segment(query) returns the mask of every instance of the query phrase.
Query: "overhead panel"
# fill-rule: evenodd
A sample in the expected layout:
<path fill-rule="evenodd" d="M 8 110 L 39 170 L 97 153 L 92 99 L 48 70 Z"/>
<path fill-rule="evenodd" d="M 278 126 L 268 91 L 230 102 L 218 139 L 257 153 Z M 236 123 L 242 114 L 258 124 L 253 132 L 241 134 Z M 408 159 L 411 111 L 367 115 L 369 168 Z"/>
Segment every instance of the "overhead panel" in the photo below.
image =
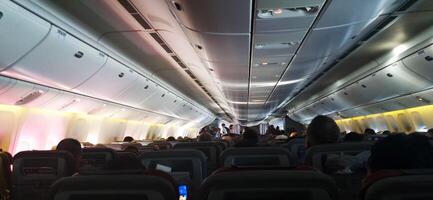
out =
<path fill-rule="evenodd" d="M 411 70 L 424 77 L 430 80 L 431 81 L 433 81 L 433 72 L 432 68 L 433 64 L 433 46 L 431 43 L 429 46 L 425 48 L 420 50 L 415 53 L 404 59 L 403 60 L 404 65 Z"/>
<path fill-rule="evenodd" d="M 27 53 L 41 41 L 48 33 L 51 25 L 47 22 L 37 17 L 31 13 L 15 4 L 11 1 L 3 1 L 0 5 L 0 71 L 11 65 Z"/>
<path fill-rule="evenodd" d="M 282 95 L 284 100 L 294 87 L 284 83 L 278 91 L 278 96 L 270 97 L 271 93 L 283 76 L 283 74 L 303 40 L 317 15 L 322 7 L 324 0 L 299 1 L 259 0 L 256 4 L 255 22 L 252 52 L 252 60 L 250 86 L 249 104 L 251 104 L 251 111 L 249 111 L 249 117 L 255 117 L 264 118 L 268 112 L 279 104 L 278 100 Z M 256 114 L 261 106 L 262 114 Z M 257 118 L 250 118 L 251 121 L 262 120 Z M 299 77 L 293 78 L 298 79 Z"/>
<path fill-rule="evenodd" d="M 153 82 L 144 77 L 140 76 L 133 82 L 131 86 L 116 97 L 113 99 L 121 103 L 132 106 L 136 107 L 140 107 L 142 103 L 143 103 L 156 91 Z"/>
<path fill-rule="evenodd" d="M 77 86 L 86 80 L 99 70 L 105 63 L 107 59 L 107 56 L 90 46 L 65 32 L 65 31 L 53 26 L 50 31 L 49 35 L 36 47 L 29 53 L 4 72 L 3 73 L 13 76 L 17 76 L 34 82 L 64 89 L 70 89 Z"/>

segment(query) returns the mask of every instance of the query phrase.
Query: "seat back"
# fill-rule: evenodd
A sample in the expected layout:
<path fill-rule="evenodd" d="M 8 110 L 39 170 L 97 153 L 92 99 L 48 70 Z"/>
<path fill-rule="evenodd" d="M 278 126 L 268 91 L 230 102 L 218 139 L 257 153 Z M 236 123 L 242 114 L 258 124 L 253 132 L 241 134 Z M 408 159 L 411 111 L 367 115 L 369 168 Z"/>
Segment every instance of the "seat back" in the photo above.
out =
<path fill-rule="evenodd" d="M 364 200 L 422 200 L 433 199 L 433 192 L 432 188 L 433 184 L 433 169 L 428 169 L 426 170 L 399 170 L 399 175 L 393 176 L 388 177 L 380 179 L 371 184 L 367 189 L 365 193 Z"/>
<path fill-rule="evenodd" d="M 332 176 L 340 189 L 340 196 L 344 199 L 352 199 L 357 197 L 362 187 L 362 181 L 366 174 L 366 170 L 365 165 L 368 159 L 370 153 L 369 152 L 373 144 L 372 142 L 354 142 L 350 143 L 344 143 L 324 145 L 315 146 L 307 150 L 305 161 L 305 164 L 312 166 Z M 340 165 L 346 165 L 341 168 Z M 339 168 L 342 169 L 335 170 Z"/>
<path fill-rule="evenodd" d="M 81 162 L 81 169 L 102 169 L 108 167 L 117 159 L 117 155 L 115 151 L 115 150 L 108 148 L 84 148 L 83 150 Z"/>
<path fill-rule="evenodd" d="M 173 148 L 173 144 L 169 142 L 163 141 L 156 141 L 154 142 L 149 144 L 146 146 L 151 146 L 149 147 L 155 146 L 155 145 L 159 147 L 160 150 L 168 150 Z"/>
<path fill-rule="evenodd" d="M 316 200 L 329 200 L 337 198 L 337 189 L 333 180 L 326 175 L 315 171 L 278 170 L 234 170 L 214 174 L 207 178 L 203 183 L 200 190 L 200 200 L 227 200 L 231 199 L 242 200 L 261 200 L 265 199 L 282 200 L 291 199 Z"/>
<path fill-rule="evenodd" d="M 248 148 L 231 148 L 227 149 L 221 153 L 220 158 L 221 167 L 222 166 L 226 167 L 233 166 L 289 166 L 294 164 L 294 160 L 292 156 L 289 151 L 281 147 L 252 147 Z"/>
<path fill-rule="evenodd" d="M 203 152 L 207 159 L 208 174 L 214 171 L 217 167 L 220 153 L 221 153 L 219 145 L 213 142 L 193 142 L 189 143 L 179 143 L 175 144 L 174 149 L 194 149 Z"/>
<path fill-rule="evenodd" d="M 146 168 L 150 169 L 154 168 L 158 168 L 157 164 L 158 165 L 166 166 L 171 168 L 172 175 L 180 182 L 183 183 L 185 176 L 196 186 L 198 186 L 201 182 L 207 175 L 206 158 L 204 154 L 201 151 L 189 149 L 178 149 L 176 150 L 172 150 L 153 152 L 146 152 L 141 155 L 141 162 Z"/>
<path fill-rule="evenodd" d="M 0 199 L 8 199 L 10 198 L 11 184 L 11 173 L 12 157 L 9 153 L 5 152 L 0 152 Z"/>
<path fill-rule="evenodd" d="M 153 176 L 141 174 L 111 174 L 107 175 L 101 174 L 103 175 L 88 175 L 68 177 L 62 179 L 56 182 L 52 187 L 50 191 L 50 200 L 116 200 L 120 199 L 137 200 L 175 200 L 179 199 L 175 186 L 167 179 L 161 176 Z"/>
<path fill-rule="evenodd" d="M 50 185 L 57 180 L 63 177 L 72 175 L 74 165 L 72 156 L 69 152 L 55 151 L 24 151 L 15 155 L 13 163 L 12 182 L 13 182 L 12 195 L 13 199 L 18 200 L 39 200 L 46 199 Z"/>

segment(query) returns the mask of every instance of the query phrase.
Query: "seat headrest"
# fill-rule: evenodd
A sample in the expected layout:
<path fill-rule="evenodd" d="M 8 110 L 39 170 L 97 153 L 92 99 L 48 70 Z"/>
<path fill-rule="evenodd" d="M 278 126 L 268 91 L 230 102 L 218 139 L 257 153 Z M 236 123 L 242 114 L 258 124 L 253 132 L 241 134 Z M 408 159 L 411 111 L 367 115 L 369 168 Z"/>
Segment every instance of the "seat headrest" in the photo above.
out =
<path fill-rule="evenodd" d="M 51 200 L 59 200 L 88 199 L 146 199 L 150 200 L 157 199 L 171 200 L 178 199 L 177 186 L 166 177 L 161 175 L 162 172 L 147 172 L 149 173 L 137 174 L 120 174 L 75 176 L 71 177 L 63 178 L 54 183 L 50 191 Z"/>
<path fill-rule="evenodd" d="M 14 168 L 13 172 L 15 177 L 20 179 L 21 178 L 44 175 L 51 177 L 61 177 L 70 175 L 73 173 L 74 161 L 72 156 L 69 152 L 61 151 L 23 151 L 15 155 L 13 164 Z"/>
<path fill-rule="evenodd" d="M 433 191 L 430 189 L 433 184 L 433 169 L 415 169 L 413 170 L 383 170 L 375 172 L 371 174 L 364 180 L 363 187 L 361 191 L 361 195 L 364 199 L 369 200 L 383 200 L 392 198 L 397 200 L 410 199 L 433 199 Z"/>
<path fill-rule="evenodd" d="M 368 151 L 370 150 L 374 143 L 370 142 L 361 142 L 357 143 L 347 143 L 327 144 L 314 146 L 308 149 L 306 153 L 305 160 L 305 164 L 310 165 L 314 164 L 313 163 L 313 157 L 317 155 L 324 154 L 334 153 L 345 152 L 357 152 Z"/>
<path fill-rule="evenodd" d="M 106 167 L 110 164 L 115 160 L 117 159 L 117 154 L 114 149 L 106 148 L 84 148 L 83 150 L 81 162 L 81 167 L 87 167 L 91 166 L 93 168 L 100 169 Z"/>
<path fill-rule="evenodd" d="M 337 188 L 334 181 L 328 176 L 319 172 L 313 171 L 283 170 L 274 169 L 276 170 L 239 170 L 216 173 L 208 177 L 202 184 L 200 191 L 201 199 L 220 199 L 228 194 L 233 196 L 230 198 L 240 197 L 236 199 L 249 199 L 245 197 L 252 193 L 258 195 L 257 190 L 262 194 L 268 193 L 268 199 L 276 199 L 271 196 L 283 193 L 287 194 L 286 198 L 291 197 L 291 195 L 302 193 L 309 193 L 321 191 L 321 194 L 325 194 L 330 197 L 329 199 L 335 199 L 337 196 Z M 321 199 L 327 199 L 322 195 Z M 220 198 L 216 198 L 217 195 Z"/>
<path fill-rule="evenodd" d="M 230 148 L 223 151 L 220 156 L 220 162 L 225 166 L 234 165 L 243 166 L 241 165 L 248 166 L 259 165 L 261 166 L 272 165 L 276 166 L 281 165 L 288 166 L 294 163 L 294 159 L 292 155 L 288 150 L 281 147 L 246 147 L 244 148 Z"/>

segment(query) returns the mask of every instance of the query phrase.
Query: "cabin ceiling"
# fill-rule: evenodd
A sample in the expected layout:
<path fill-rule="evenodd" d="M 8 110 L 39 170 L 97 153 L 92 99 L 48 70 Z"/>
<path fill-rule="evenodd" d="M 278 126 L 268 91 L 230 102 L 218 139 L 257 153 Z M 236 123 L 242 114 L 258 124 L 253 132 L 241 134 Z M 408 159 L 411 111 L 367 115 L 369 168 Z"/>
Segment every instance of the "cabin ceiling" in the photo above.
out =
<path fill-rule="evenodd" d="M 377 60 L 399 45 L 432 26 L 433 12 L 433 2 L 428 0 L 301 0 L 174 0 L 124 0 L 135 7 L 153 28 L 148 30 L 135 21 L 118 1 L 90 0 L 59 1 L 51 0 L 37 0 L 36 4 L 53 10 L 70 22 L 79 25 L 89 37 L 121 53 L 126 57 L 143 66 L 145 70 L 162 79 L 178 90 L 224 118 L 246 124 L 258 123 L 275 114 L 283 115 L 286 110 L 297 106 L 326 89 L 340 87 L 346 76 L 359 69 L 377 66 L 381 61 Z M 149 33 L 158 33 L 184 62 L 195 79 L 173 61 L 167 53 L 150 37 Z M 392 25 L 384 30 L 375 30 L 379 25 L 390 18 L 394 19 Z M 361 40 L 373 31 L 377 34 L 367 42 Z M 354 46 L 360 47 L 355 53 L 348 55 Z M 414 3 L 409 9 L 402 9 L 409 3 Z"/>

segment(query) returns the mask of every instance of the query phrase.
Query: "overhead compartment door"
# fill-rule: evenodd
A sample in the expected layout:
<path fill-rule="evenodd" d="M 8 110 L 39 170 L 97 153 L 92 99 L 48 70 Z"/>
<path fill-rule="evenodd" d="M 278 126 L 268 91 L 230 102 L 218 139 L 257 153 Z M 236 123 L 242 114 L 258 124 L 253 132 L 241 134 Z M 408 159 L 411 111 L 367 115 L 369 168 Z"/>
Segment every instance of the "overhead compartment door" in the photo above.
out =
<path fill-rule="evenodd" d="M 86 44 L 62 30 L 53 26 L 49 34 L 45 40 L 40 43 L 37 47 L 6 71 L 7 74 L 11 76 L 15 76 L 35 82 L 47 85 L 64 89 L 70 89 L 75 87 L 82 83 L 99 70 L 106 62 L 107 56 L 90 46 Z"/>
<path fill-rule="evenodd" d="M 1 1 L 0 6 L 0 71 L 11 65 L 37 45 L 47 34 L 50 28 L 50 24 L 15 4 L 10 1 Z"/>
<path fill-rule="evenodd" d="M 129 86 L 138 78 L 138 74 L 124 65 L 109 57 L 107 63 L 93 76 L 75 89 L 73 89 L 77 92 L 83 93 L 91 96 L 106 99 L 111 99 L 117 96 Z"/>

